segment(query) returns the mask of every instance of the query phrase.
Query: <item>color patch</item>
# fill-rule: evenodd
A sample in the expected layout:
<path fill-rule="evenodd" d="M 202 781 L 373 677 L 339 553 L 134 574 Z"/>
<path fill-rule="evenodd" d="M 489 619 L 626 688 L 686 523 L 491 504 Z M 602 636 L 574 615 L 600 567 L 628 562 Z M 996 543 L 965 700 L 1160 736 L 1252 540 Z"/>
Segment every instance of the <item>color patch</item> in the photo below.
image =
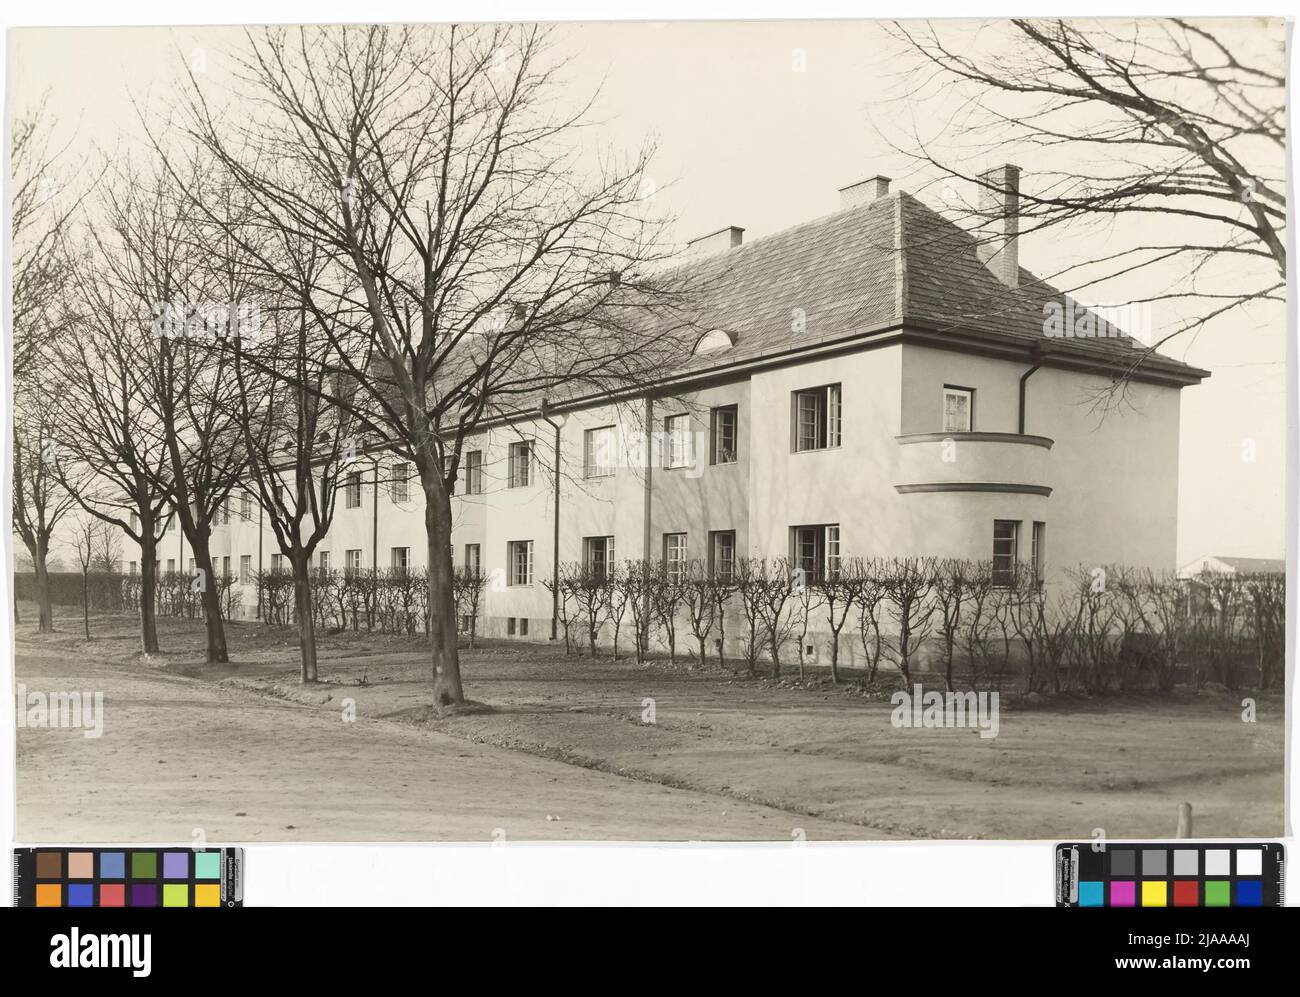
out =
<path fill-rule="evenodd" d="M 1262 883 L 1258 880 L 1242 880 L 1237 883 L 1237 906 L 1254 907 L 1262 906 Z"/>
<path fill-rule="evenodd" d="M 1205 907 L 1227 907 L 1231 905 L 1229 881 L 1213 880 L 1204 883 Z"/>
<path fill-rule="evenodd" d="M 36 856 L 36 876 L 40 879 L 62 879 L 63 861 L 63 856 L 61 852 L 38 852 Z"/>
<path fill-rule="evenodd" d="M 1104 907 L 1104 884 L 1098 881 L 1085 881 L 1079 883 L 1079 907 Z"/>
<path fill-rule="evenodd" d="M 1147 877 L 1164 877 L 1167 873 L 1167 852 L 1163 849 L 1144 849 L 1142 853 L 1142 876 Z"/>
<path fill-rule="evenodd" d="M 164 879 L 187 879 L 189 875 L 189 867 L 188 854 L 184 852 L 164 852 Z"/>
<path fill-rule="evenodd" d="M 1230 863 L 1230 851 L 1226 849 L 1211 849 L 1205 851 L 1205 867 L 1204 872 L 1206 876 L 1227 876 L 1231 874 Z"/>
<path fill-rule="evenodd" d="M 195 854 L 195 878 L 200 880 L 219 879 L 221 875 L 221 854 L 217 852 L 200 852 Z"/>
<path fill-rule="evenodd" d="M 68 885 L 67 902 L 68 907 L 94 907 L 94 885 L 89 883 L 74 883 Z"/>
<path fill-rule="evenodd" d="M 62 907 L 62 884 L 47 884 L 41 883 L 36 885 L 35 894 L 35 906 L 40 907 Z"/>
<path fill-rule="evenodd" d="M 184 907 L 189 906 L 189 887 L 185 884 L 164 884 L 163 889 L 163 907 Z"/>
<path fill-rule="evenodd" d="M 119 883 L 106 883 L 100 885 L 100 907 L 125 907 L 125 884 Z"/>
<path fill-rule="evenodd" d="M 1111 851 L 1110 873 L 1112 877 L 1128 877 L 1136 875 L 1136 852 L 1131 849 L 1115 849 Z"/>
<path fill-rule="evenodd" d="M 157 877 L 157 854 L 153 852 L 133 852 L 131 856 L 131 878 L 136 879 L 153 879 Z"/>
<path fill-rule="evenodd" d="M 67 855 L 68 879 L 94 879 L 94 855 L 90 852 L 72 852 Z"/>
<path fill-rule="evenodd" d="M 1199 899 L 1200 885 L 1198 881 L 1192 880 L 1188 881 L 1176 881 L 1173 885 L 1173 906 L 1178 907 L 1194 907 L 1199 906 Z"/>
<path fill-rule="evenodd" d="M 1111 907 L 1135 907 L 1135 881 L 1121 881 L 1117 880 L 1111 882 Z"/>
<path fill-rule="evenodd" d="M 125 878 L 125 854 L 121 852 L 105 852 L 100 854 L 100 879 L 120 879 Z"/>
<path fill-rule="evenodd" d="M 1236 876 L 1258 876 L 1262 874 L 1262 851 L 1258 849 L 1237 849 L 1236 854 L 1237 869 Z"/>
<path fill-rule="evenodd" d="M 1192 849 L 1179 849 L 1174 851 L 1174 876 L 1199 876 L 1199 851 Z"/>
<path fill-rule="evenodd" d="M 1142 907 L 1162 907 L 1167 906 L 1167 885 L 1164 880 L 1144 881 L 1142 885 Z"/>
<path fill-rule="evenodd" d="M 131 907 L 158 907 L 158 890 L 154 884 L 131 884 Z"/>
<path fill-rule="evenodd" d="M 217 907 L 221 906 L 220 886 L 215 883 L 197 883 L 194 887 L 194 907 Z"/>

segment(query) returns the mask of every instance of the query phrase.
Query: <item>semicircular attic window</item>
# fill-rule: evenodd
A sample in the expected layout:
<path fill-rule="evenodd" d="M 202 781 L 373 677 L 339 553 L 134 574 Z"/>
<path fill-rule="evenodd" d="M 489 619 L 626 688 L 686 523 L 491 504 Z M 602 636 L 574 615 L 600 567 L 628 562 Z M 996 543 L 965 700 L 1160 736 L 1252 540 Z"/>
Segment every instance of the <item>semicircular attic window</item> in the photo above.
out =
<path fill-rule="evenodd" d="M 728 332 L 718 328 L 707 333 L 699 339 L 694 349 L 695 355 L 701 355 L 715 353 L 730 349 L 735 343 L 734 337 Z"/>

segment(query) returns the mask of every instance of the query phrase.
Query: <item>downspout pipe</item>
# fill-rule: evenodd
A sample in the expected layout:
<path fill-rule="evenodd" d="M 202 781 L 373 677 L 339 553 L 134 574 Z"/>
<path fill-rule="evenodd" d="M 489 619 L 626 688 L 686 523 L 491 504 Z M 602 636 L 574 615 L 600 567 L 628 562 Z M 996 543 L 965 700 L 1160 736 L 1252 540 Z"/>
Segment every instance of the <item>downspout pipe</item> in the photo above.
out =
<path fill-rule="evenodd" d="M 553 560 L 552 583 L 552 610 L 550 628 L 550 641 L 556 641 L 558 636 L 559 592 L 559 548 L 560 526 L 560 503 L 561 499 L 560 482 L 561 458 L 561 424 L 550 417 L 550 403 L 544 398 L 541 403 L 539 415 L 541 419 L 553 428 L 554 434 L 553 499 L 553 544 L 552 548 Z"/>
<path fill-rule="evenodd" d="M 1040 344 L 1035 344 L 1033 351 L 1034 363 L 1021 376 L 1019 380 L 1018 429 L 1018 434 L 1024 435 L 1026 431 L 1026 387 L 1028 379 L 1042 367 L 1042 356 L 1044 352 Z"/>

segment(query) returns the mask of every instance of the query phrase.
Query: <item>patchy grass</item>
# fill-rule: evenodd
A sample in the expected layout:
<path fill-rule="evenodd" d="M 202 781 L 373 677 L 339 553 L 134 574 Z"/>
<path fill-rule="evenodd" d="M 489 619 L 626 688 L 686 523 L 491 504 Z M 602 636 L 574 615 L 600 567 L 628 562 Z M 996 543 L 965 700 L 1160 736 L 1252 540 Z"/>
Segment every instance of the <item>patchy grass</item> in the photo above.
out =
<path fill-rule="evenodd" d="M 348 633 L 320 635 L 318 685 L 300 686 L 295 630 L 234 622 L 226 629 L 232 662 L 218 667 L 203 663 L 203 630 L 199 621 L 159 621 L 164 653 L 146 661 L 139 653 L 133 619 L 95 618 L 89 643 L 67 618 L 59 635 L 33 638 L 93 657 L 156 668 L 335 711 L 348 699 L 360 716 L 395 721 L 620 776 L 737 799 L 858 826 L 864 831 L 920 837 L 1053 838 L 1089 836 L 1099 827 L 1111 838 L 1172 836 L 1179 802 L 1192 802 L 1197 836 L 1272 836 L 1282 832 L 1284 726 L 1281 696 L 1259 696 L 1257 723 L 1243 723 L 1241 695 L 1225 693 L 1002 703 L 999 737 L 983 740 L 975 730 L 897 729 L 891 724 L 890 683 L 834 685 L 820 675 L 776 681 L 659 659 L 640 666 L 630 659 L 568 657 L 549 645 L 500 641 L 462 652 L 462 675 L 473 707 L 435 711 L 427 653 L 420 638 Z"/>

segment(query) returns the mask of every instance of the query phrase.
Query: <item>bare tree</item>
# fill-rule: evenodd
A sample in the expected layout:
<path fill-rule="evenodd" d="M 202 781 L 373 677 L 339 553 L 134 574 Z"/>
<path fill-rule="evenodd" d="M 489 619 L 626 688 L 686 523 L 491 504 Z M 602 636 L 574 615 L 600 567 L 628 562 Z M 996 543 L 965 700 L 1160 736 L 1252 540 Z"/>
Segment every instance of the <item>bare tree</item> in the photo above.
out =
<path fill-rule="evenodd" d="M 933 592 L 937 577 L 935 562 L 932 558 L 911 557 L 894 559 L 885 567 L 882 582 L 887 601 L 887 607 L 896 628 L 886 643 L 906 685 L 910 685 L 912 680 L 912 665 L 918 652 L 933 629 L 935 606 Z"/>
<path fill-rule="evenodd" d="M 859 601 L 867 581 L 867 565 L 862 558 L 843 558 L 839 570 L 829 575 L 822 584 L 821 592 L 831 636 L 829 641 L 831 653 L 830 669 L 832 682 L 839 683 L 839 665 L 841 633 L 849 618 L 853 608 Z"/>
<path fill-rule="evenodd" d="M 440 707 L 464 702 L 457 652 L 449 550 L 452 519 L 449 497 L 465 443 L 487 420 L 540 416 L 544 400 L 587 393 L 609 396 L 644 382 L 682 352 L 673 322 L 648 324 L 649 313 L 672 301 L 663 276 L 650 276 L 664 255 L 660 226 L 648 216 L 643 183 L 649 150 L 624 163 L 607 156 L 596 171 L 580 169 L 576 133 L 586 112 L 557 117 L 551 99 L 562 63 L 548 50 L 545 30 L 531 27 L 368 27 L 270 29 L 249 34 L 246 52 L 232 53 L 236 83 L 259 110 L 256 115 L 227 115 L 193 79 L 186 101 L 190 132 L 250 196 L 265 223 L 316 241 L 331 253 L 338 276 L 299 297 L 355 288 L 369 319 L 364 347 L 336 344 L 336 360 L 351 377 L 351 394 L 328 399 L 349 408 L 382 445 L 414 462 L 425 499 L 434 700 Z"/>
<path fill-rule="evenodd" d="M 938 134 L 915 131 L 897 145 L 930 174 L 965 180 L 980 191 L 979 203 L 965 205 L 950 185 L 945 193 L 949 208 L 965 209 L 971 233 L 987 247 L 1006 230 L 1004 187 L 988 174 L 973 174 L 968 163 L 995 161 L 1007 150 L 1037 149 L 1054 166 L 1019 191 L 1018 223 L 1020 236 L 1074 222 L 1111 226 L 1119 219 L 1159 219 L 1160 226 L 1135 224 L 1120 249 L 1041 278 L 1074 293 L 1124 275 L 1142 274 L 1150 293 L 1131 303 L 1187 302 L 1192 316 L 1165 330 L 1153 347 L 1254 302 L 1286 302 L 1285 109 L 1285 34 L 1280 20 L 1272 35 L 1255 29 L 1246 41 L 1222 23 L 1170 19 L 1048 20 L 1014 19 L 991 31 L 979 46 L 964 45 L 942 24 L 897 23 L 887 29 L 916 62 L 900 97 L 935 113 L 910 113 L 909 120 L 940 124 Z"/>
<path fill-rule="evenodd" d="M 55 427 L 44 399 L 49 393 L 38 388 L 17 394 L 14 400 L 12 507 L 13 525 L 32 560 L 37 592 L 39 633 L 49 633 L 54 631 L 53 610 L 49 579 L 51 541 L 60 522 L 77 506 L 73 495 L 63 484 L 65 477 L 60 466 L 61 456 L 55 435 Z"/>
<path fill-rule="evenodd" d="M 701 669 L 707 668 L 708 639 L 714 628 L 718 611 L 718 606 L 706 563 L 696 560 L 691 563 L 681 587 L 681 601 L 686 613 L 689 627 L 697 642 L 699 665 Z"/>

